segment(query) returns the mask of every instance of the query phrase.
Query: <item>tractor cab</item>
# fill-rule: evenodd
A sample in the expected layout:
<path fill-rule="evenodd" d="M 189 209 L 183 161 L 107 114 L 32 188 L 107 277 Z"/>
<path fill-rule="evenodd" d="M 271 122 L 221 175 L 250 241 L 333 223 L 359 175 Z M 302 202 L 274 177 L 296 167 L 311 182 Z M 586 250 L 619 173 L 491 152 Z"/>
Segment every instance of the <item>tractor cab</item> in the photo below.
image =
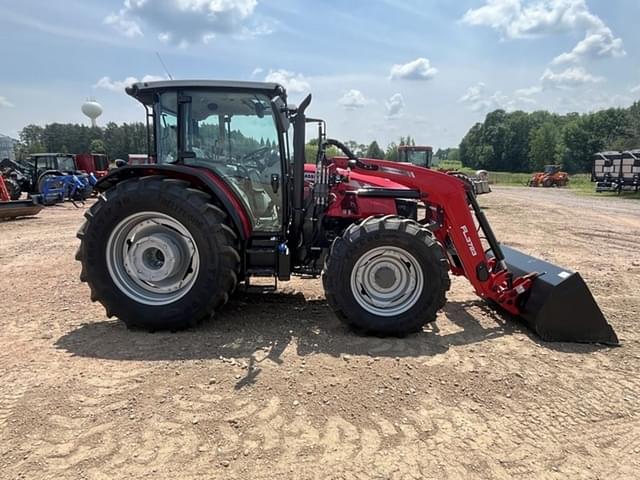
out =
<path fill-rule="evenodd" d="M 159 165 L 180 165 L 194 167 L 211 172 L 235 194 L 248 214 L 252 231 L 270 233 L 282 232 L 285 227 L 284 183 L 288 167 L 287 136 L 286 98 L 283 88 L 276 84 L 202 81 L 185 83 L 184 88 L 180 82 L 159 82 L 136 85 L 127 92 L 144 104 L 153 118 L 155 140 L 154 151 L 149 154 L 156 158 Z"/>
<path fill-rule="evenodd" d="M 59 176 L 69 174 L 74 175 L 77 171 L 77 166 L 73 155 L 61 153 L 41 153 L 30 155 L 24 162 L 26 166 L 25 170 L 28 174 L 29 184 L 24 186 L 23 189 L 31 193 L 37 193 L 42 191 L 42 185 L 44 177 Z"/>
<path fill-rule="evenodd" d="M 433 159 L 433 148 L 430 146 L 400 145 L 398 148 L 398 161 L 403 162 L 410 163 L 414 165 L 426 168 L 431 168 Z"/>
<path fill-rule="evenodd" d="M 54 153 L 40 153 L 38 154 L 33 154 L 25 161 L 31 170 L 35 172 L 39 175 L 46 171 L 57 171 L 66 173 L 68 172 L 72 173 L 77 170 L 75 160 L 72 154 Z"/>
<path fill-rule="evenodd" d="M 561 167 L 557 165 L 545 165 L 544 169 L 544 173 L 548 175 L 553 175 L 561 171 Z"/>

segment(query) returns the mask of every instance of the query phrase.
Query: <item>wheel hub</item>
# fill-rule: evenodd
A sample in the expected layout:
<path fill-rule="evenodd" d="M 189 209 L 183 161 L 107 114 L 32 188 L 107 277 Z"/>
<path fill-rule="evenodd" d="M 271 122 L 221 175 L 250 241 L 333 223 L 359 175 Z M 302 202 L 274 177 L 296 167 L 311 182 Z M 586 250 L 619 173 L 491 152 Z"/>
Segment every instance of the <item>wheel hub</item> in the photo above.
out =
<path fill-rule="evenodd" d="M 158 233 L 153 235 L 141 238 L 131 245 L 124 260 L 127 271 L 141 280 L 147 282 L 156 282 L 164 280 L 176 274 L 180 268 L 180 264 L 181 248 L 166 234 Z"/>
<path fill-rule="evenodd" d="M 424 275 L 415 257 L 404 249 L 389 246 L 372 249 L 357 260 L 351 273 L 351 287 L 355 299 L 364 309 L 371 313 L 382 316 L 395 316 L 405 312 L 415 305 L 423 289 Z"/>
<path fill-rule="evenodd" d="M 374 284 L 378 286 L 382 290 L 390 290 L 397 286 L 399 274 L 398 269 L 391 265 L 379 265 L 375 270 L 373 274 L 374 276 Z"/>
<path fill-rule="evenodd" d="M 118 224 L 111 234 L 107 243 L 107 264 L 109 272 L 116 286 L 129 297 L 141 303 L 152 305 L 164 305 L 176 301 L 189 291 L 196 279 L 199 269 L 199 256 L 195 242 L 189 231 L 178 221 L 164 214 L 156 212 L 142 212 L 128 217 Z"/>

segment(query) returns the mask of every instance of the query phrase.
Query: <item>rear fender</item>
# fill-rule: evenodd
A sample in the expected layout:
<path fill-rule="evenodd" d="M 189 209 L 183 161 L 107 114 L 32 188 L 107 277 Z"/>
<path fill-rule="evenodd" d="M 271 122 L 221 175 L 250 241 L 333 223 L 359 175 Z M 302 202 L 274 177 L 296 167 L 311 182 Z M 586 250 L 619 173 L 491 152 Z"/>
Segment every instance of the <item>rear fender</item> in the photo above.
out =
<path fill-rule="evenodd" d="M 136 165 L 117 168 L 103 178 L 99 179 L 95 187 L 100 192 L 104 191 L 127 179 L 157 175 L 188 181 L 195 187 L 200 188 L 216 198 L 229 216 L 237 233 L 243 242 L 247 240 L 251 234 L 252 228 L 251 222 L 245 208 L 237 196 L 225 182 L 217 175 L 208 169 L 191 167 L 179 165 Z"/>

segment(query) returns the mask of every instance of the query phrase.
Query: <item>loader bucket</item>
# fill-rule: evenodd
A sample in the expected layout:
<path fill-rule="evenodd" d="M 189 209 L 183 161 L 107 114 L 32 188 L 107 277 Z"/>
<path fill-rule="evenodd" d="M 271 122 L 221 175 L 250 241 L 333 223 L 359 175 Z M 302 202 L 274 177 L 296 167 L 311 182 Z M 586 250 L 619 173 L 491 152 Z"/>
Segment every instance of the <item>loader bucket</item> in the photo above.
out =
<path fill-rule="evenodd" d="M 609 345 L 620 345 L 616 334 L 605 318 L 587 286 L 579 274 L 525 254 L 506 246 L 501 245 L 508 269 L 516 276 L 520 276 L 535 272 L 539 273 L 521 306 L 521 316 L 530 328 L 546 341 L 589 343 L 597 343 Z"/>
<path fill-rule="evenodd" d="M 43 205 L 39 204 L 34 200 L 18 200 L 16 201 L 0 202 L 0 219 L 5 219 L 21 217 L 33 216 L 39 213 L 43 209 Z"/>

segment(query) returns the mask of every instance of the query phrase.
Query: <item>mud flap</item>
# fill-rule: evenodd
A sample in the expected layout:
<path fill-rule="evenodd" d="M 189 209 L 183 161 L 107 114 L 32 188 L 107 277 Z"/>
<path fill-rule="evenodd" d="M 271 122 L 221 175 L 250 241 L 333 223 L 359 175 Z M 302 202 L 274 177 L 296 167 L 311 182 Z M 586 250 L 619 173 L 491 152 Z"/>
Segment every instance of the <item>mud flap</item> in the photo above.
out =
<path fill-rule="evenodd" d="M 516 276 L 520 276 L 535 272 L 540 274 L 534 281 L 531 289 L 521 302 L 521 317 L 528 325 L 533 330 L 545 341 L 589 343 L 599 343 L 609 345 L 620 345 L 617 335 L 607 321 L 581 276 L 576 273 L 520 252 L 512 248 L 502 245 L 502 249 L 508 269 Z"/>

